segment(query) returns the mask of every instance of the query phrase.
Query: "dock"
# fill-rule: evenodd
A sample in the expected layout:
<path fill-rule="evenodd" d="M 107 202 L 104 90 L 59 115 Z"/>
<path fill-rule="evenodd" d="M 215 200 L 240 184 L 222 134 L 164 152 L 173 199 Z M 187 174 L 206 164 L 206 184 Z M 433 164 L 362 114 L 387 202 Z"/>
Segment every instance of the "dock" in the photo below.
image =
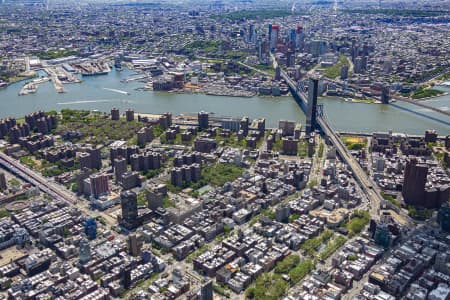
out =
<path fill-rule="evenodd" d="M 59 93 L 63 93 L 65 92 L 64 87 L 62 83 L 57 76 L 53 76 L 52 79 L 52 81 L 56 91 Z"/>
<path fill-rule="evenodd" d="M 37 92 L 38 86 L 40 84 L 46 82 L 50 80 L 48 77 L 43 77 L 31 81 L 31 82 L 26 83 L 22 88 L 19 93 L 19 96 L 31 94 Z"/>
<path fill-rule="evenodd" d="M 111 70 L 111 69 L 108 63 L 101 61 L 89 61 L 91 62 L 86 62 L 74 64 L 71 65 L 83 76 L 90 76 L 103 75 L 107 75 Z"/>

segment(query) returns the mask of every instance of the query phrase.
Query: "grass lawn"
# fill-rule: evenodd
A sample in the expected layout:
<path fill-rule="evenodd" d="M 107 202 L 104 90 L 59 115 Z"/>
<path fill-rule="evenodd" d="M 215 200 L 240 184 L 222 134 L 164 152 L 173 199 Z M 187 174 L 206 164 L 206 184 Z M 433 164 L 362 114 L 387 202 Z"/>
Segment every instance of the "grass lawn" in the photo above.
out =
<path fill-rule="evenodd" d="M 84 135 L 79 142 L 91 143 L 95 145 L 104 143 L 109 140 L 131 140 L 135 138 L 137 132 L 143 125 L 136 121 L 127 122 L 124 118 L 116 121 L 111 120 L 108 116 L 101 113 L 92 113 L 88 111 L 83 111 L 64 109 L 60 111 L 62 117 L 60 120 L 55 134 L 62 134 L 68 130 L 73 130 L 78 131 Z"/>
<path fill-rule="evenodd" d="M 427 87 L 423 87 L 423 86 L 421 87 L 415 91 L 414 92 L 411 97 L 414 99 L 421 99 L 430 97 L 434 97 L 440 95 L 444 93 L 443 91 L 438 90 Z"/>
<path fill-rule="evenodd" d="M 348 229 L 351 235 L 352 235 L 360 233 L 369 222 L 370 220 L 370 214 L 366 211 L 354 211 L 349 221 L 346 222 L 343 226 Z"/>
<path fill-rule="evenodd" d="M 193 182 L 185 183 L 183 187 L 177 187 L 171 184 L 169 180 L 167 185 L 170 192 L 178 192 L 185 188 L 191 188 L 195 190 L 199 189 L 204 186 L 211 185 L 221 187 L 227 182 L 232 182 L 237 178 L 242 175 L 244 168 L 237 166 L 233 164 L 223 163 L 216 163 L 211 165 L 203 167 L 201 170 L 201 178 L 198 182 Z"/>
<path fill-rule="evenodd" d="M 367 139 L 363 137 L 353 136 L 342 136 L 341 138 L 344 143 L 349 150 L 359 150 L 363 148 L 367 145 Z"/>
<path fill-rule="evenodd" d="M 339 57 L 339 60 L 332 66 L 325 68 L 324 73 L 325 76 L 330 78 L 333 79 L 341 75 L 341 68 L 345 65 L 349 66 L 349 64 L 348 60 L 346 56 L 341 54 Z"/>

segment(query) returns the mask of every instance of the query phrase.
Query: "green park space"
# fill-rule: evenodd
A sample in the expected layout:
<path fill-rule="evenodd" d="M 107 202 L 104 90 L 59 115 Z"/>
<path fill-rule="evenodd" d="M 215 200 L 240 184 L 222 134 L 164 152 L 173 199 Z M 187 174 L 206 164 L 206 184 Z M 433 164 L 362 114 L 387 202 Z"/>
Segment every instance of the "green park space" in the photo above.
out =
<path fill-rule="evenodd" d="M 39 57 L 39 58 L 48 60 L 51 59 L 55 59 L 79 54 L 79 51 L 75 50 L 48 50 L 50 51 L 41 52 L 36 55 Z"/>
<path fill-rule="evenodd" d="M 342 67 L 345 65 L 349 66 L 349 62 L 346 56 L 344 55 L 340 55 L 338 60 L 333 66 L 327 67 L 326 67 L 324 71 L 324 75 L 329 78 L 333 79 L 339 76 L 340 76 Z"/>
<path fill-rule="evenodd" d="M 369 212 L 360 210 L 356 210 L 351 215 L 349 220 L 343 224 L 343 228 L 344 226 L 349 232 L 352 236 L 361 232 L 368 224 L 370 220 L 370 216 Z"/>
<path fill-rule="evenodd" d="M 282 274 L 286 274 L 297 265 L 300 261 L 300 256 L 298 255 L 293 254 L 288 256 L 281 261 L 277 263 L 275 268 L 274 271 L 276 273 Z"/>
<path fill-rule="evenodd" d="M 306 14 L 306 12 L 296 12 L 294 13 L 290 10 L 283 10 L 246 10 L 229 13 L 228 14 L 214 15 L 211 17 L 218 19 L 225 18 L 233 20 L 240 20 L 245 19 L 249 20 L 254 19 L 268 19 L 280 17 L 285 17 L 289 16 L 294 15 Z"/>
<path fill-rule="evenodd" d="M 421 99 L 425 98 L 434 97 L 443 94 L 444 92 L 439 90 L 433 89 L 427 86 L 421 86 L 415 91 L 414 91 L 411 97 L 414 99 Z"/>
<path fill-rule="evenodd" d="M 306 259 L 301 262 L 292 269 L 290 270 L 289 275 L 292 284 L 295 284 L 299 282 L 308 274 L 314 269 L 314 261 L 310 259 Z"/>
<path fill-rule="evenodd" d="M 347 240 L 344 236 L 338 235 L 340 236 L 338 236 L 327 243 L 326 247 L 320 252 L 319 257 L 322 260 L 324 260 L 331 256 L 334 252 L 342 246 L 344 245 Z"/>
<path fill-rule="evenodd" d="M 297 284 L 299 282 L 314 269 L 314 261 L 310 259 L 306 259 L 301 261 L 298 255 L 293 254 L 288 256 L 281 261 L 277 263 L 274 272 L 268 272 L 261 274 L 249 288 L 247 289 L 245 294 L 247 298 L 254 299 L 258 299 L 271 300 L 280 299 L 290 286 Z M 287 282 L 283 275 L 287 275 L 290 280 Z"/>
<path fill-rule="evenodd" d="M 288 287 L 288 283 L 284 280 L 280 274 L 270 273 L 264 273 L 257 277 L 257 278 L 253 284 L 247 289 L 245 294 L 247 298 L 261 300 L 273 300 L 280 299 L 283 294 L 287 291 Z"/>
<path fill-rule="evenodd" d="M 304 251 L 307 255 L 311 256 L 311 257 L 315 255 L 316 251 L 320 248 L 322 244 L 328 242 L 326 241 L 330 240 L 334 233 L 330 230 L 324 230 L 326 231 L 322 232 L 319 236 L 311 238 L 307 240 L 301 245 L 300 249 Z"/>
<path fill-rule="evenodd" d="M 360 150 L 367 146 L 367 139 L 363 137 L 353 136 L 342 136 L 341 138 L 344 143 L 349 150 Z"/>
<path fill-rule="evenodd" d="M 295 254 L 291 254 L 282 260 L 283 261 L 278 262 L 274 270 L 275 274 L 284 274 L 289 276 L 291 284 L 295 284 L 304 278 L 307 274 L 313 270 L 314 264 L 313 260 L 309 259 L 301 260 L 300 256 Z"/>
<path fill-rule="evenodd" d="M 82 133 L 82 138 L 78 141 L 96 145 L 103 144 L 108 141 L 121 140 L 132 140 L 135 136 L 137 132 L 142 126 L 138 121 L 133 121 L 129 122 L 124 119 L 116 120 L 111 120 L 108 115 L 101 113 L 79 110 L 62 109 L 61 112 L 61 117 L 58 126 L 56 130 L 56 134 L 62 134 L 67 131 L 73 130 Z"/>
<path fill-rule="evenodd" d="M 185 188 L 191 188 L 195 190 L 207 185 L 211 185 L 221 187 L 227 182 L 231 182 L 240 176 L 241 176 L 244 170 L 242 167 L 237 166 L 233 164 L 221 163 L 215 163 L 210 165 L 206 166 L 201 169 L 201 179 L 196 182 L 184 182 L 182 187 L 177 187 L 173 185 L 169 182 L 167 184 L 169 191 L 174 192 L 178 192 Z"/>
<path fill-rule="evenodd" d="M 196 49 L 201 50 L 205 52 L 216 52 L 221 45 L 222 45 L 222 41 L 210 40 L 196 40 L 198 41 L 194 41 L 186 46 L 185 48 L 190 50 L 194 50 Z"/>

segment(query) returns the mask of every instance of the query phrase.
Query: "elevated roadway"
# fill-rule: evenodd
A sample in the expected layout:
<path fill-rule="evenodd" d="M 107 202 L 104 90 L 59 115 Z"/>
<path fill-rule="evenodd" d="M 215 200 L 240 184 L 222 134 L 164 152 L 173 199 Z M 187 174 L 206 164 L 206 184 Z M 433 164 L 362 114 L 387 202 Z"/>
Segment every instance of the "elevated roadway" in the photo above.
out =
<path fill-rule="evenodd" d="M 49 180 L 38 173 L 0 151 L 0 165 L 7 169 L 12 173 L 18 176 L 27 182 L 35 186 L 45 193 L 50 195 L 55 199 L 64 202 L 70 206 L 74 206 L 87 215 L 94 218 L 101 216 L 106 221 L 109 226 L 114 225 L 115 219 L 103 212 L 93 212 L 79 202 L 77 197 L 63 187 Z"/>
<path fill-rule="evenodd" d="M 316 121 L 324 135 L 328 137 L 329 141 L 335 146 L 338 153 L 342 159 L 349 167 L 358 183 L 360 184 L 362 190 L 366 195 L 370 201 L 370 211 L 372 218 L 378 220 L 380 216 L 380 209 L 383 198 L 372 179 L 370 178 L 355 159 L 349 152 L 339 137 L 327 122 L 326 116 L 322 113 L 317 115 Z M 308 97 L 299 87 L 287 74 L 285 71 L 281 71 L 281 76 L 289 86 L 293 97 L 307 115 Z"/>
<path fill-rule="evenodd" d="M 65 202 L 68 204 L 72 205 L 76 204 L 77 200 L 76 196 L 72 194 L 48 180 L 41 175 L 18 162 L 4 153 L 0 151 L 0 165 L 2 165 L 10 171 L 20 177 L 24 180 L 28 182 L 57 199 Z"/>
<path fill-rule="evenodd" d="M 380 213 L 380 209 L 383 198 L 380 193 L 376 185 L 373 181 L 366 173 L 352 155 L 350 154 L 340 138 L 330 126 L 327 121 L 325 117 L 320 116 L 317 118 L 317 122 L 321 128 L 324 134 L 328 137 L 330 142 L 335 146 L 337 151 L 342 159 L 346 162 L 360 186 L 362 190 L 366 195 L 370 201 L 370 213 L 373 219 L 379 219 Z"/>

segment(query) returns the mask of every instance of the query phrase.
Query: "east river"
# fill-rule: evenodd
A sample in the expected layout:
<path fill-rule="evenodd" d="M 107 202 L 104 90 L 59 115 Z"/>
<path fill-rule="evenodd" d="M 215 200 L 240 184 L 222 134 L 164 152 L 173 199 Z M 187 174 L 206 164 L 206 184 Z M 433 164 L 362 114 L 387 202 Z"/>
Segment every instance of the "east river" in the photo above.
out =
<path fill-rule="evenodd" d="M 25 82 L 19 82 L 0 90 L 0 118 L 9 116 L 22 117 L 27 113 L 37 110 L 60 110 L 64 108 L 94 110 L 109 112 L 112 107 L 116 107 L 123 111 L 128 108 L 133 108 L 136 112 L 145 113 L 161 113 L 169 111 L 175 114 L 194 114 L 201 110 L 212 112 L 219 116 L 248 116 L 252 118 L 266 117 L 266 125 L 270 127 L 277 127 L 279 119 L 293 120 L 305 124 L 305 116 L 292 97 L 261 97 L 243 98 L 194 94 L 182 94 L 136 90 L 145 84 L 136 81 L 125 83 L 120 81 L 137 75 L 132 71 L 126 70 L 119 72 L 113 70 L 107 75 L 84 77 L 81 84 L 64 84 L 66 93 L 58 94 L 55 90 L 51 82 L 40 84 L 36 93 L 23 96 L 17 95 Z M 426 129 L 436 129 L 439 135 L 445 135 L 450 133 L 450 117 L 433 111 L 410 104 L 397 102 L 395 107 L 391 105 L 350 103 L 338 98 L 325 98 L 318 100 L 324 105 L 327 116 L 333 128 L 339 131 L 364 132 L 377 132 L 390 130 L 412 134 L 423 134 Z M 450 106 L 450 94 L 424 102 L 430 105 L 448 111 Z M 450 87 L 438 87 L 446 92 L 450 92 Z"/>

